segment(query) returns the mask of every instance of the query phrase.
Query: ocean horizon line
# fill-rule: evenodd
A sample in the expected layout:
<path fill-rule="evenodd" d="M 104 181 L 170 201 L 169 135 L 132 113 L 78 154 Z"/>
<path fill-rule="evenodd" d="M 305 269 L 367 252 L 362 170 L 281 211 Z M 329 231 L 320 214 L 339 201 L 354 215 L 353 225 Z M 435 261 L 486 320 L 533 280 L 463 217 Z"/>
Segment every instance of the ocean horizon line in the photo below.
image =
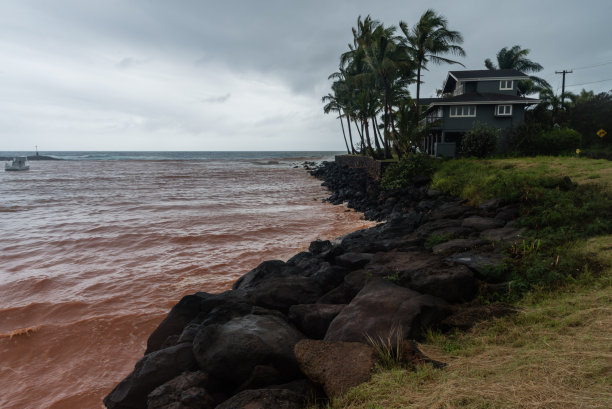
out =
<path fill-rule="evenodd" d="M 39 155 L 42 159 L 81 160 L 302 160 L 318 160 L 330 158 L 344 152 L 338 151 L 289 151 L 285 150 L 269 151 L 48 151 L 0 151 L 0 158 L 7 160 L 16 156 L 27 156 L 31 158 Z"/>

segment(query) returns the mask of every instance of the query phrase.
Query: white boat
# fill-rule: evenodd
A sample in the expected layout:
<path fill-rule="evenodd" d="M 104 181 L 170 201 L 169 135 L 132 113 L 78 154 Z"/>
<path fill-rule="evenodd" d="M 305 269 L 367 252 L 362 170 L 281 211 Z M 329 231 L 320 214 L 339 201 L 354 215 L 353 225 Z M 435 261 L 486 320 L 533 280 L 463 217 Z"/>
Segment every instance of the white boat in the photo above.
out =
<path fill-rule="evenodd" d="M 21 157 L 15 157 L 12 161 L 8 162 L 5 163 L 5 171 L 18 171 L 29 170 L 30 167 L 28 162 L 27 157 L 23 156 Z"/>

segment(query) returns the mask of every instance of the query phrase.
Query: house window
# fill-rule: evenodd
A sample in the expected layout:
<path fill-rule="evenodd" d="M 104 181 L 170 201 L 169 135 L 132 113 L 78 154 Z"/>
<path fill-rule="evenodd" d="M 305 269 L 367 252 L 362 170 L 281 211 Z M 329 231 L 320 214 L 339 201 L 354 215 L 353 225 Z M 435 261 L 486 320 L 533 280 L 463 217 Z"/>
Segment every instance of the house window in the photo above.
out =
<path fill-rule="evenodd" d="M 501 80 L 500 83 L 500 90 L 512 90 L 513 88 L 513 80 Z"/>
<path fill-rule="evenodd" d="M 463 106 L 451 106 L 450 109 L 450 117 L 475 117 L 476 115 L 476 106 L 474 105 L 467 105 Z"/>
<path fill-rule="evenodd" d="M 496 107 L 495 114 L 498 116 L 508 116 L 512 115 L 512 105 L 497 105 Z"/>

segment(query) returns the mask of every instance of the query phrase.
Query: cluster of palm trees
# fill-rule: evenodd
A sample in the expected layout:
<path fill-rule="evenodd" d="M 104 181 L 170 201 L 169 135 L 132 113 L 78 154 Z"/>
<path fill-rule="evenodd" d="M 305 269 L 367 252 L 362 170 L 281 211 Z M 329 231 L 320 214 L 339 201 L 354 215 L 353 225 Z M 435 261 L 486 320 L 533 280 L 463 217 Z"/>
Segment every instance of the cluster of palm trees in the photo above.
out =
<path fill-rule="evenodd" d="M 386 26 L 369 16 L 357 19 L 357 26 L 353 28 L 353 43 L 349 45 L 349 50 L 341 55 L 339 70 L 328 77 L 333 80 L 330 94 L 323 97 L 325 113 L 337 113 L 341 125 L 348 154 L 362 153 L 378 158 L 392 158 L 392 149 L 400 158 L 420 144 L 420 95 L 421 73 L 429 63 L 438 63 L 461 64 L 444 56 L 448 54 L 464 56 L 465 52 L 461 47 L 463 40 L 460 32 L 449 30 L 447 19 L 430 9 L 425 12 L 414 26 L 410 28 L 403 20 L 398 24 L 401 34 L 397 35 L 397 26 Z M 416 100 L 410 97 L 408 86 L 416 82 Z"/>

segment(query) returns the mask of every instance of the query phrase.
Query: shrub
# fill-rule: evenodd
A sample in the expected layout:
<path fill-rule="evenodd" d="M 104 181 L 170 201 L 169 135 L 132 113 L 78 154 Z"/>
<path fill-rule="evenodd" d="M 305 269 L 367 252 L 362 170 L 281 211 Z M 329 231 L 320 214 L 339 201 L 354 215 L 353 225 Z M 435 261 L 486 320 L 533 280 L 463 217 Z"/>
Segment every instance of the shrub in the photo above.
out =
<path fill-rule="evenodd" d="M 535 142 L 544 131 L 540 123 L 526 122 L 508 131 L 503 139 L 501 149 L 505 153 L 512 153 L 518 155 L 528 155 L 533 156 L 537 155 L 536 143 Z"/>
<path fill-rule="evenodd" d="M 399 189 L 411 186 L 414 178 L 418 176 L 431 177 L 437 168 L 437 160 L 425 154 L 420 154 L 412 153 L 407 155 L 399 161 L 389 166 L 386 170 L 381 182 L 382 187 L 388 190 L 395 189 Z"/>
<path fill-rule="evenodd" d="M 496 128 L 490 127 L 480 123 L 476 123 L 472 129 L 463 135 L 461 143 L 461 152 L 464 157 L 475 157 L 482 158 L 490 155 L 494 152 L 497 145 L 497 141 L 499 136 L 500 130 Z"/>
<path fill-rule="evenodd" d="M 575 152 L 576 149 L 580 147 L 582 138 L 580 133 L 572 129 L 563 127 L 565 128 L 558 128 L 542 133 L 539 138 L 533 141 L 536 154 L 547 155 L 557 155 L 571 153 Z"/>

